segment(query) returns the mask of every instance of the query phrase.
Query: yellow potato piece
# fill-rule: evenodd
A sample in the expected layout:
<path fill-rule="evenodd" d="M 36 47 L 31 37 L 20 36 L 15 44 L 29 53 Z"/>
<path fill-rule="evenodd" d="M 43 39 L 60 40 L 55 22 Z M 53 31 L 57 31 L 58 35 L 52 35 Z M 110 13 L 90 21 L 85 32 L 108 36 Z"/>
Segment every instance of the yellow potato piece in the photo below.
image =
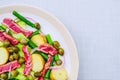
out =
<path fill-rule="evenodd" d="M 34 36 L 30 39 L 34 42 L 37 46 L 38 46 L 47 42 L 45 36 L 42 34 L 38 34 Z"/>
<path fill-rule="evenodd" d="M 0 47 L 0 65 L 1 65 L 5 64 L 8 60 L 9 56 L 9 54 L 6 48 L 2 47 Z"/>
<path fill-rule="evenodd" d="M 45 62 L 42 56 L 38 54 L 34 53 L 36 54 L 32 54 L 32 64 L 33 62 L 32 70 L 36 72 L 39 72 L 43 69 Z"/>
<path fill-rule="evenodd" d="M 67 73 L 65 69 L 66 68 L 62 68 L 55 70 L 51 70 L 50 76 L 50 80 L 67 80 L 68 78 Z"/>

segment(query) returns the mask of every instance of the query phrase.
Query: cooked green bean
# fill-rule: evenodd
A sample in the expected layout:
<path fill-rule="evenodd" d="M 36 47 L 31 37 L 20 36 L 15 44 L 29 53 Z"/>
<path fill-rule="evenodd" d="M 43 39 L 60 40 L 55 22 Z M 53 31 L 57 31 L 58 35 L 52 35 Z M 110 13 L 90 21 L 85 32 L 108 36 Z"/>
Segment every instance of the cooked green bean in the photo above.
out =
<path fill-rule="evenodd" d="M 51 70 L 48 69 L 45 74 L 44 78 L 45 78 L 49 79 Z"/>
<path fill-rule="evenodd" d="M 40 32 L 40 30 L 36 30 L 36 31 L 32 33 L 29 37 L 30 38 L 31 38 L 35 35 L 39 34 Z"/>
<path fill-rule="evenodd" d="M 59 55 L 57 53 L 55 56 L 55 61 L 59 60 Z"/>
<path fill-rule="evenodd" d="M 0 30 L 2 30 L 6 31 L 6 30 L 5 26 L 1 25 L 0 26 Z"/>
<path fill-rule="evenodd" d="M 26 23 L 27 24 L 32 27 L 35 27 L 35 24 L 28 20 L 23 16 L 16 11 L 14 9 L 13 14 L 15 16 Z"/>
<path fill-rule="evenodd" d="M 48 43 L 52 45 L 53 43 L 52 39 L 51 38 L 50 34 L 47 34 L 46 37 Z"/>
<path fill-rule="evenodd" d="M 46 61 L 48 59 L 48 55 L 44 53 L 40 52 L 39 53 Z"/>
<path fill-rule="evenodd" d="M 28 44 L 31 48 L 36 48 L 38 46 L 35 44 L 30 40 L 29 39 Z"/>
<path fill-rule="evenodd" d="M 53 65 L 55 61 L 55 56 L 52 56 L 52 60 L 50 64 L 50 66 L 54 66 Z"/>

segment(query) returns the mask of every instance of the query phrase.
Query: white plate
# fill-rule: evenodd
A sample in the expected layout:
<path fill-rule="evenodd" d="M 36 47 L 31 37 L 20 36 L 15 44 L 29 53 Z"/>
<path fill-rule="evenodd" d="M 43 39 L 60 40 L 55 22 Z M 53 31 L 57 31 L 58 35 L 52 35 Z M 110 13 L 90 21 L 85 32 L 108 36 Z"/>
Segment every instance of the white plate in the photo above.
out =
<path fill-rule="evenodd" d="M 53 40 L 58 40 L 60 43 L 62 48 L 63 47 L 65 51 L 65 65 L 64 65 L 67 70 L 68 74 L 69 80 L 77 80 L 78 72 L 79 65 L 78 56 L 77 50 L 74 42 L 70 34 L 63 24 L 55 17 L 51 14 L 43 10 L 42 9 L 27 5 L 11 5 L 9 6 L 0 7 L 0 22 L 2 22 L 3 18 L 7 17 L 15 19 L 13 18 L 16 18 L 12 15 L 12 11 L 15 10 L 19 12 L 25 16 L 28 17 L 30 17 L 39 22 L 40 22 L 42 29 L 42 33 L 43 31 L 46 35 L 47 34 L 49 33 L 52 37 Z"/>

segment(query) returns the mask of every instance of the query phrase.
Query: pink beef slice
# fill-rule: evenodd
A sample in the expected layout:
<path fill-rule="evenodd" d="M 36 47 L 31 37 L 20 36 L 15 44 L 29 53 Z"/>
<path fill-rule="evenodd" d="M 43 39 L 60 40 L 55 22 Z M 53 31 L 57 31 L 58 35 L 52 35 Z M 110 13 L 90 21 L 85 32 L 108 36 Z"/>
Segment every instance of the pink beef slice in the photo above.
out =
<path fill-rule="evenodd" d="M 6 40 L 5 35 L 4 37 L 3 32 L 4 31 L 0 30 L 0 41 L 2 41 Z"/>
<path fill-rule="evenodd" d="M 2 24 L 6 25 L 9 29 L 16 33 L 22 33 L 27 37 L 31 35 L 32 33 L 33 32 L 29 31 L 23 29 L 18 25 L 10 18 L 4 18 Z"/>
<path fill-rule="evenodd" d="M 17 60 L 10 62 L 4 65 L 1 65 L 0 68 L 0 74 L 6 72 L 10 71 L 16 68 L 20 67 L 20 65 Z"/>
<path fill-rule="evenodd" d="M 25 65 L 24 68 L 23 73 L 25 76 L 29 75 L 30 72 L 32 68 L 32 58 L 26 46 L 24 46 L 23 45 L 22 50 L 24 54 L 25 61 Z"/>
<path fill-rule="evenodd" d="M 48 44 L 41 44 L 38 48 L 38 50 L 47 54 L 54 55 L 57 53 L 57 50 L 52 46 Z"/>
<path fill-rule="evenodd" d="M 4 37 L 10 41 L 10 43 L 14 45 L 18 43 L 18 40 L 9 35 L 5 32 L 2 33 Z"/>

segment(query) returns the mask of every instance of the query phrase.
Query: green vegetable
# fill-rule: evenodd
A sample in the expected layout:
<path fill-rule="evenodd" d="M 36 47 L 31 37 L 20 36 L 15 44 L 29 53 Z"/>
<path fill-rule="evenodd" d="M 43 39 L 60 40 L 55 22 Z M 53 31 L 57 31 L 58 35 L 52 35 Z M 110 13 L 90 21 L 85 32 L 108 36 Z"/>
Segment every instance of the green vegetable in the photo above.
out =
<path fill-rule="evenodd" d="M 2 30 L 6 31 L 6 29 L 7 29 L 5 25 L 1 24 L 3 25 L 0 25 L 0 30 Z"/>
<path fill-rule="evenodd" d="M 20 20 L 19 19 L 16 23 L 22 28 L 24 29 L 26 25 L 26 23 Z"/>
<path fill-rule="evenodd" d="M 10 44 L 11 43 L 7 40 L 6 39 L 3 43 L 4 47 L 8 47 Z"/>
<path fill-rule="evenodd" d="M 11 72 L 11 76 L 15 76 L 14 77 L 18 75 L 18 71 L 16 70 L 12 70 Z"/>
<path fill-rule="evenodd" d="M 53 42 L 50 35 L 51 34 L 47 34 L 46 37 L 47 41 L 51 46 L 53 43 Z"/>
<path fill-rule="evenodd" d="M 15 34 L 13 31 L 9 30 L 8 33 L 8 34 L 12 35 Z"/>
<path fill-rule="evenodd" d="M 28 41 L 26 39 L 22 38 L 20 41 L 21 44 L 26 45 Z"/>
<path fill-rule="evenodd" d="M 20 57 L 18 61 L 20 64 L 24 63 L 25 61 L 26 60 L 22 57 Z"/>
<path fill-rule="evenodd" d="M 37 52 L 46 60 L 48 59 L 48 55 L 42 52 L 38 52 L 40 51 Z"/>
<path fill-rule="evenodd" d="M 8 76 L 6 75 L 8 74 L 3 73 L 0 75 L 0 79 L 1 78 L 5 80 L 6 80 Z"/>
<path fill-rule="evenodd" d="M 58 64 L 58 66 L 62 64 L 62 61 L 60 59 L 58 54 L 56 54 L 55 57 L 55 62 L 57 66 Z"/>
<path fill-rule="evenodd" d="M 36 48 L 38 46 L 35 44 L 30 40 L 29 39 L 28 44 L 31 48 Z"/>
<path fill-rule="evenodd" d="M 50 64 L 50 66 L 53 66 L 55 60 L 55 56 L 52 56 L 52 60 Z"/>
<path fill-rule="evenodd" d="M 41 73 L 39 72 L 35 72 L 34 75 L 36 77 L 40 77 L 41 75 Z"/>
<path fill-rule="evenodd" d="M 13 13 L 14 17 L 15 16 L 26 23 L 27 24 L 32 27 L 35 27 L 35 24 L 31 22 L 24 17 L 20 14 L 14 10 Z"/>
<path fill-rule="evenodd" d="M 13 55 L 10 55 L 9 57 L 9 61 L 13 61 L 14 59 Z"/>
<path fill-rule="evenodd" d="M 60 45 L 58 41 L 53 41 L 53 46 L 57 49 L 59 49 Z"/>
<path fill-rule="evenodd" d="M 50 79 L 48 78 L 50 78 L 50 74 L 51 70 L 48 69 L 45 74 L 44 78 Z"/>
<path fill-rule="evenodd" d="M 18 54 L 22 57 L 24 57 L 24 54 L 22 50 L 22 47 L 23 45 L 19 43 L 16 45 L 19 49 L 19 50 Z"/>
<path fill-rule="evenodd" d="M 9 47 L 7 48 L 8 52 L 13 53 L 14 51 L 12 47 Z"/>
<path fill-rule="evenodd" d="M 17 60 L 19 59 L 19 55 L 15 53 L 13 53 L 13 57 L 16 61 Z"/>
<path fill-rule="evenodd" d="M 28 41 L 30 40 L 28 38 L 23 35 L 25 34 L 20 33 L 15 34 L 11 35 L 18 40 L 20 41 L 20 40 L 24 38 L 27 42 Z"/>
<path fill-rule="evenodd" d="M 55 56 L 55 61 L 59 60 L 59 55 L 57 53 Z"/>
<path fill-rule="evenodd" d="M 42 79 L 45 80 L 49 80 L 51 79 L 45 78 Z"/>
<path fill-rule="evenodd" d="M 33 77 L 29 75 L 28 77 L 27 75 L 28 80 L 34 80 L 34 78 Z"/>
<path fill-rule="evenodd" d="M 58 66 L 62 64 L 62 62 L 59 58 L 56 62 L 56 66 L 57 64 Z"/>
<path fill-rule="evenodd" d="M 40 29 L 41 27 L 39 23 L 35 23 L 35 27 L 36 29 Z"/>
<path fill-rule="evenodd" d="M 23 74 L 24 65 L 21 65 L 20 67 L 16 69 L 19 73 L 20 74 L 15 77 L 17 79 L 23 80 L 27 80 L 29 79 L 25 76 Z"/>
<path fill-rule="evenodd" d="M 64 51 L 63 48 L 59 48 L 58 50 L 58 54 L 62 56 L 64 55 Z"/>
<path fill-rule="evenodd" d="M 2 41 L 0 41 L 0 47 L 4 45 Z"/>
<path fill-rule="evenodd" d="M 39 34 L 40 32 L 40 30 L 36 30 L 36 31 L 32 33 L 29 37 L 30 38 L 31 38 L 35 35 Z"/>

